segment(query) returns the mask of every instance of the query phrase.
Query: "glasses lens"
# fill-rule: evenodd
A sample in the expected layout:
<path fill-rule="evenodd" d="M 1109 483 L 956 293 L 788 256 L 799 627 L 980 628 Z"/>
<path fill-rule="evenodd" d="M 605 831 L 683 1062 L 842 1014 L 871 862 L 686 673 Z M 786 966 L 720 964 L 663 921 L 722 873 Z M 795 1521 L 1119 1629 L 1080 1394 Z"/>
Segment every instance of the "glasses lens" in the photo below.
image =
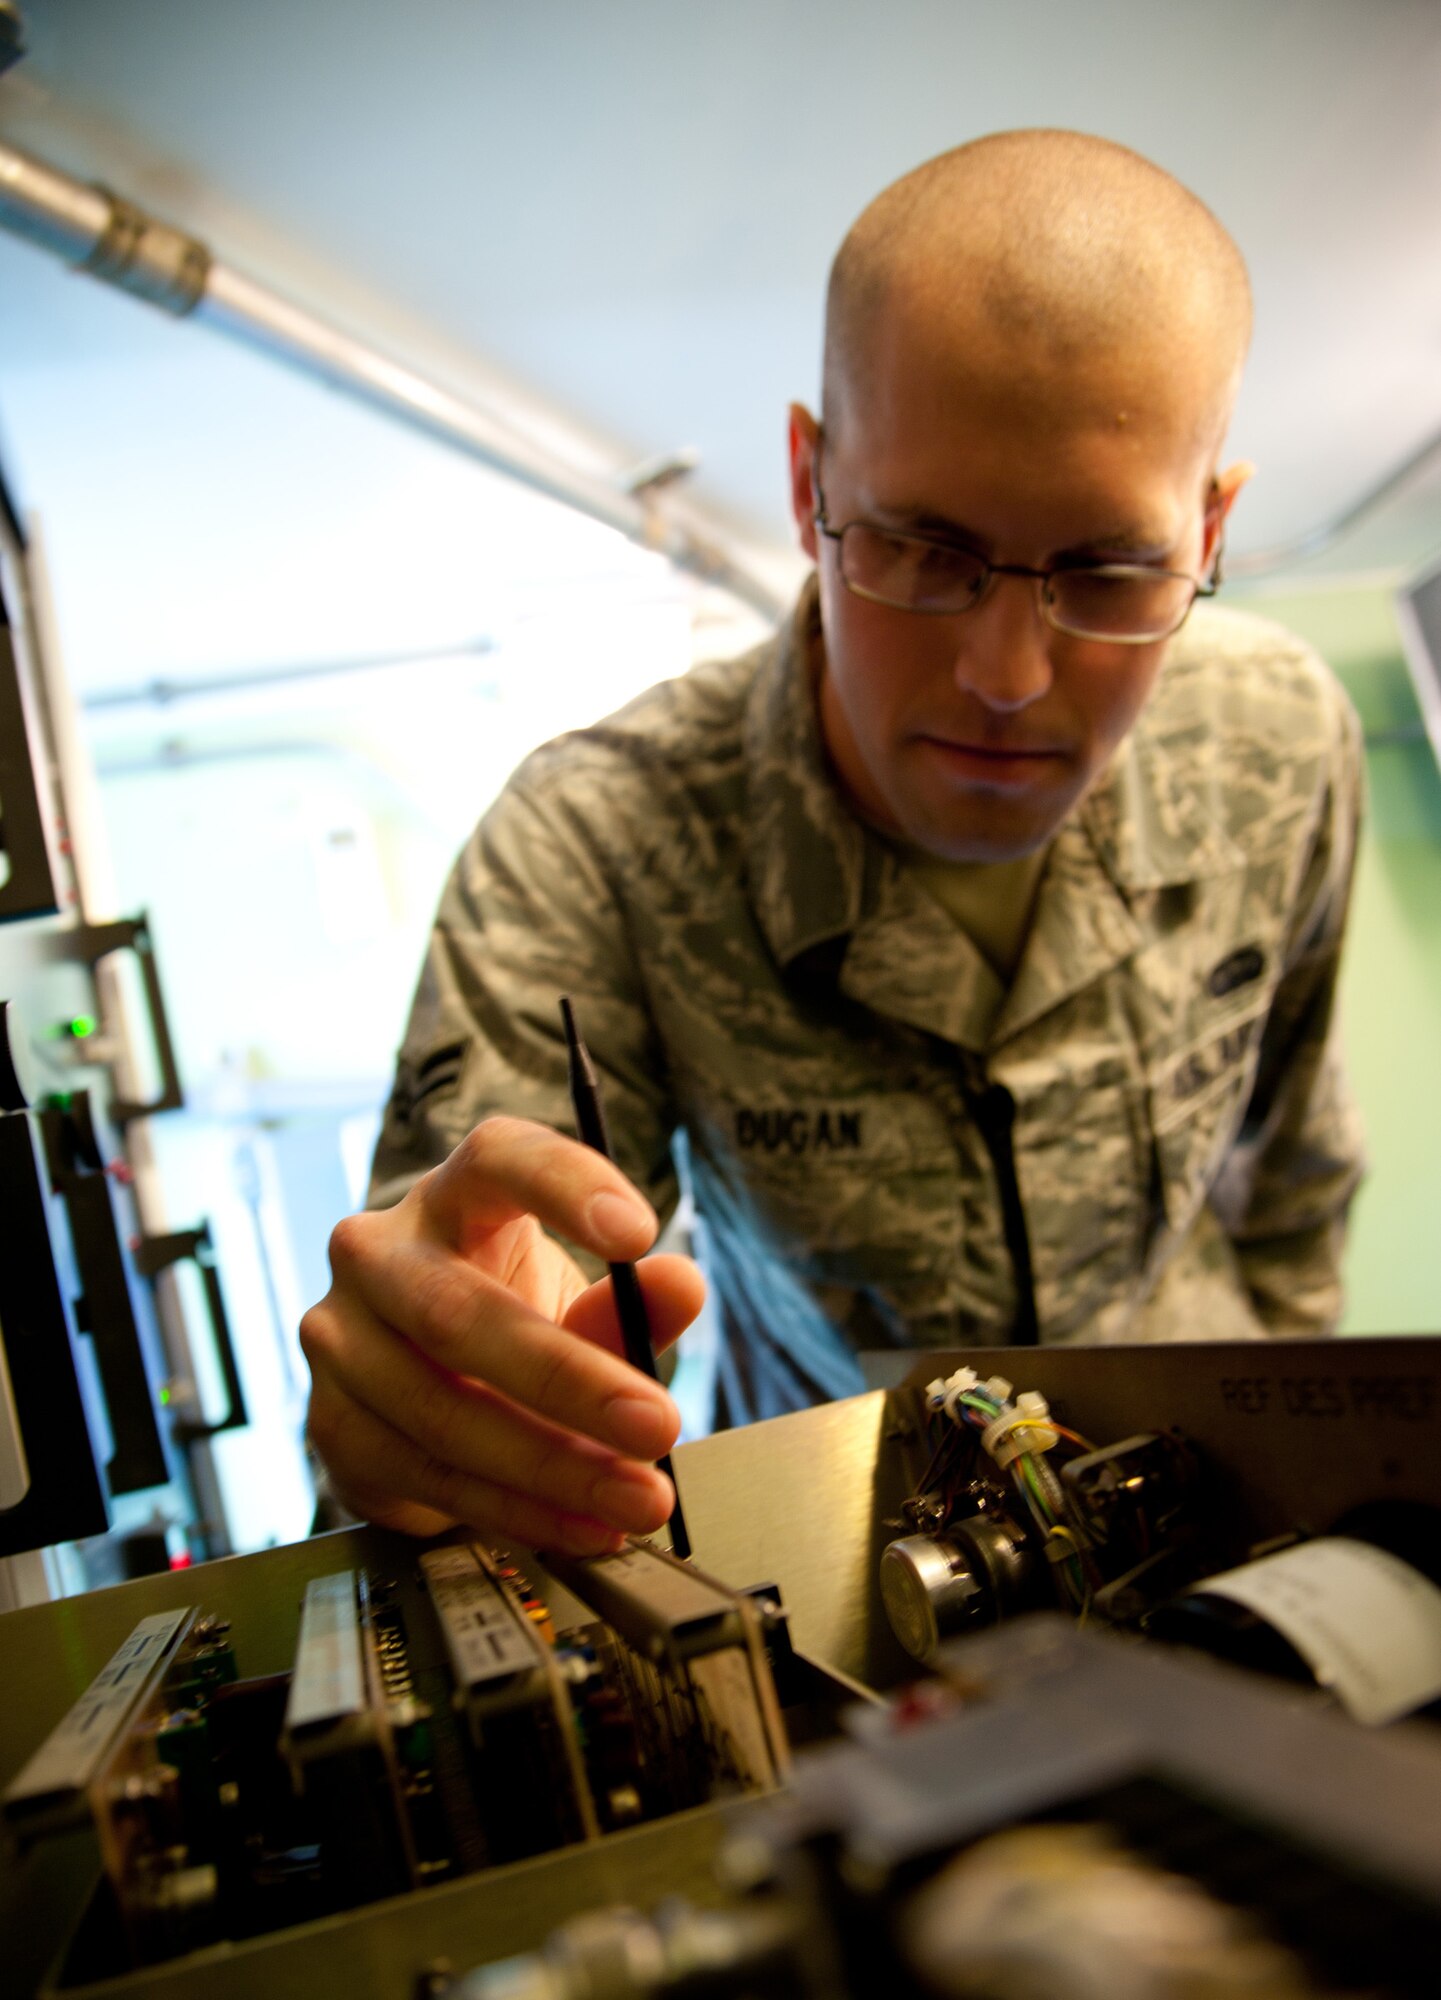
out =
<path fill-rule="evenodd" d="M 864 524 L 852 523 L 844 530 L 841 548 L 842 577 L 848 586 L 859 594 L 885 604 L 914 611 L 957 612 L 971 608 L 987 577 L 984 563 L 968 552 L 917 537 L 887 534 Z"/>
<path fill-rule="evenodd" d="M 1050 606 L 1057 625 L 1074 635 L 1104 639 L 1137 640 L 1165 637 L 1184 621 L 1196 594 L 1196 585 L 1188 576 L 1119 565 L 1087 570 L 1055 571 L 1047 585 Z"/>

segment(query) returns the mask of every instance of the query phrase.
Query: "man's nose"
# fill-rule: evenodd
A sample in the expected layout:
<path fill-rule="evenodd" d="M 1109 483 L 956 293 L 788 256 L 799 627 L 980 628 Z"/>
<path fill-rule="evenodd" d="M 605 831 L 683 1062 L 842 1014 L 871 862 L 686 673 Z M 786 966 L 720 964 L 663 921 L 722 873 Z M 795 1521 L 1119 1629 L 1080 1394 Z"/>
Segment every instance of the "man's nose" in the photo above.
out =
<path fill-rule="evenodd" d="M 1042 619 L 1035 581 L 1027 577 L 995 576 L 980 604 L 958 621 L 953 672 L 957 686 L 999 714 L 1022 710 L 1048 692 L 1055 676 L 1050 652 L 1055 635 Z"/>

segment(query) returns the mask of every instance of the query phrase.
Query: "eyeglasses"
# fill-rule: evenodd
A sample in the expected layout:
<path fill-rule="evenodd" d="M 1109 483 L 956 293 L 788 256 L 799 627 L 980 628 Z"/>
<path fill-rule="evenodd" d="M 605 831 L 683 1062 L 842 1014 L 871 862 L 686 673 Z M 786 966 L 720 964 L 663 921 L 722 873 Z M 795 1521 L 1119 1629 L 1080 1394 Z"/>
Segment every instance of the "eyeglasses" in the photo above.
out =
<path fill-rule="evenodd" d="M 1221 552 L 1219 544 L 1208 576 L 1199 580 L 1187 573 L 1142 565 L 1106 564 L 1043 568 L 989 562 L 958 545 L 922 536 L 884 530 L 863 521 L 851 521 L 836 529 L 828 523 L 817 467 L 814 476 L 818 504 L 814 522 L 822 535 L 837 544 L 841 578 L 847 589 L 860 598 L 889 607 L 924 614 L 957 616 L 976 607 L 999 575 L 1034 578 L 1039 612 L 1050 628 L 1069 636 L 1118 644 L 1151 644 L 1174 633 L 1184 622 L 1196 598 L 1214 596 L 1221 582 Z"/>

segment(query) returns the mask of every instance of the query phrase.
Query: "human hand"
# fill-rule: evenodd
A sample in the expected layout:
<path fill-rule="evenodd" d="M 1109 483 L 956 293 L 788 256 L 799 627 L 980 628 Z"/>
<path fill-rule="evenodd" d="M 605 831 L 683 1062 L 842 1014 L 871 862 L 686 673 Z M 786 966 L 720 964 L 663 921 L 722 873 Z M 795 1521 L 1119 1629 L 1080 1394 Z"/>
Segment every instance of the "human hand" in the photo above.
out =
<path fill-rule="evenodd" d="M 674 1501 L 670 1481 L 649 1462 L 669 1451 L 679 1429 L 679 1413 L 666 1391 L 626 1363 L 609 1277 L 593 1285 L 547 1229 L 612 1262 L 633 1260 L 655 1239 L 655 1213 L 617 1168 L 588 1147 L 527 1120 L 488 1118 L 391 1210 L 349 1216 L 331 1234 L 331 1291 L 302 1318 L 299 1338 L 313 1377 L 308 1433 L 346 1507 L 380 1524 L 424 1536 L 463 1522 L 497 1538 L 583 1555 L 614 1549 L 622 1533 L 654 1531 L 668 1518 Z M 660 1255 L 637 1268 L 657 1350 L 669 1345 L 699 1312 L 705 1285 L 689 1259 Z"/>

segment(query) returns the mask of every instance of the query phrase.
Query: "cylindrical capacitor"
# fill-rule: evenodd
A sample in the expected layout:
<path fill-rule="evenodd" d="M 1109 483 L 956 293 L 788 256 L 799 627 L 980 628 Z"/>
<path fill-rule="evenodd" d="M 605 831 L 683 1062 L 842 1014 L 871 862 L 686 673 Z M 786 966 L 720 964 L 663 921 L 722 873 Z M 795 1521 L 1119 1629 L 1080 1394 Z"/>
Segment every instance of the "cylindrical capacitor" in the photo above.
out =
<path fill-rule="evenodd" d="M 997 1620 L 1017 1603 L 1031 1574 L 1031 1558 L 1021 1538 L 1002 1520 L 978 1515 L 940 1535 L 912 1535 L 889 1544 L 881 1555 L 880 1584 L 883 1605 L 895 1637 L 911 1656 L 928 1665 L 943 1641 Z"/>

